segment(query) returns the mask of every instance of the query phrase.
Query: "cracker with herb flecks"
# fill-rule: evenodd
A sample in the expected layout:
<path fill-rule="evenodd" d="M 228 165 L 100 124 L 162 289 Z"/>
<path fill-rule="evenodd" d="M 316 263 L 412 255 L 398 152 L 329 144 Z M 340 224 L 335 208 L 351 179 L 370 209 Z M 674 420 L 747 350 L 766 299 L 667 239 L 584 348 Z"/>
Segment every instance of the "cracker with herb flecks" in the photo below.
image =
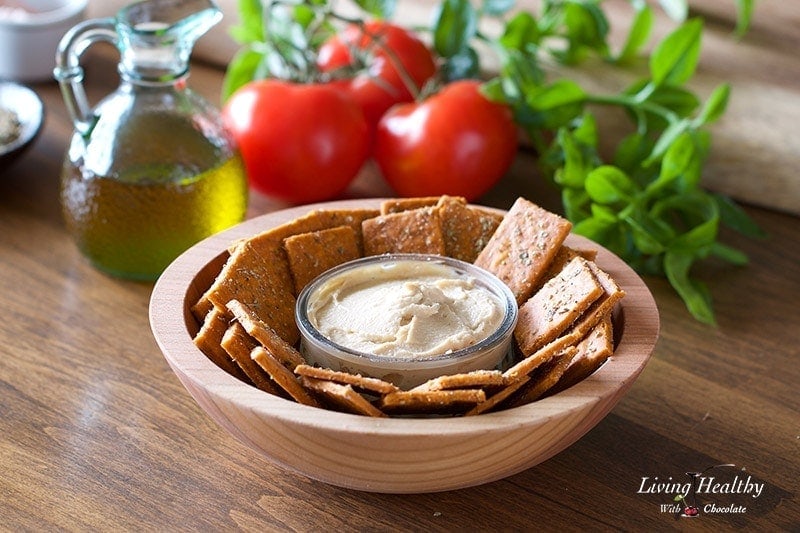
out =
<path fill-rule="evenodd" d="M 539 399 L 553 387 L 559 380 L 566 370 L 570 363 L 576 355 L 578 351 L 575 346 L 569 346 L 559 352 L 547 362 L 540 366 L 530 375 L 530 379 L 523 388 L 522 386 L 511 400 L 509 406 L 512 407 L 523 405 Z"/>
<path fill-rule="evenodd" d="M 594 302 L 604 294 L 603 289 L 586 260 L 580 257 L 575 257 L 554 277 L 549 280 L 542 288 L 519 308 L 518 321 L 513 334 L 523 355 L 530 355 L 568 329 Z"/>
<path fill-rule="evenodd" d="M 262 346 L 258 345 L 251 350 L 249 357 L 265 372 L 269 375 L 273 382 L 295 400 L 299 403 L 310 406 L 321 407 L 319 403 L 300 383 L 296 376 L 282 364 L 280 360 Z"/>
<path fill-rule="evenodd" d="M 472 416 L 491 411 L 500 405 L 522 387 L 530 380 L 529 376 L 525 375 L 488 397 L 485 401 L 480 403 L 465 413 L 465 416 Z"/>
<path fill-rule="evenodd" d="M 380 206 L 380 214 L 385 215 L 410 210 L 427 207 L 431 207 L 436 206 L 440 199 L 440 196 L 431 196 L 427 197 L 422 197 L 402 198 L 388 199 L 383 201 Z"/>
<path fill-rule="evenodd" d="M 364 250 L 366 256 L 390 253 L 413 253 L 441 255 L 445 255 L 445 245 L 439 216 L 436 208 L 424 208 L 383 215 L 363 221 L 362 228 L 364 239 Z"/>
<path fill-rule="evenodd" d="M 469 372 L 440 376 L 429 380 L 422 384 L 410 389 L 413 391 L 427 391 L 440 390 L 463 389 L 489 387 L 497 387 L 505 384 L 503 373 L 497 370 L 477 370 Z"/>
<path fill-rule="evenodd" d="M 323 379 L 317 379 L 301 375 L 300 380 L 301 385 L 307 389 L 312 391 L 323 398 L 328 403 L 339 409 L 349 413 L 375 417 L 387 417 L 387 415 L 354 390 L 352 386 L 348 384 L 343 384 Z"/>
<path fill-rule="evenodd" d="M 503 218 L 501 214 L 469 206 L 464 198 L 458 197 L 442 196 L 437 205 L 444 235 L 446 254 L 447 256 L 470 263 L 474 262 L 494 234 Z"/>
<path fill-rule="evenodd" d="M 298 365 L 305 363 L 304 359 L 297 349 L 285 341 L 271 328 L 260 320 L 252 310 L 237 300 L 230 300 L 227 305 L 228 311 L 243 327 L 250 336 L 267 349 L 287 367 L 293 369 Z"/>
<path fill-rule="evenodd" d="M 522 304 L 529 298 L 571 229 L 571 222 L 538 206 L 523 198 L 518 198 L 512 206 L 485 247 L 474 261 L 476 265 L 493 273 L 507 285 L 515 296 L 518 304 Z"/>
<path fill-rule="evenodd" d="M 556 392 L 564 390 L 585 379 L 597 370 L 613 353 L 613 328 L 610 314 L 603 318 L 587 336 L 576 345 L 577 353 L 554 388 Z"/>
<path fill-rule="evenodd" d="M 247 381 L 246 376 L 224 348 L 221 344 L 226 331 L 232 318 L 229 314 L 213 306 L 206 316 L 201 327 L 193 340 L 194 344 L 214 363 L 223 370 L 237 378 Z"/>
<path fill-rule="evenodd" d="M 295 235 L 285 239 L 284 244 L 294 282 L 295 291 L 298 295 L 306 285 L 315 278 L 326 271 L 341 264 L 361 257 L 355 230 L 350 226 L 339 226 L 334 228 Z"/>
<path fill-rule="evenodd" d="M 226 331 L 220 344 L 241 369 L 253 385 L 262 390 L 274 394 L 279 394 L 279 390 L 267 375 L 253 362 L 250 356 L 250 352 L 258 343 L 250 336 L 238 322 L 234 322 Z"/>
<path fill-rule="evenodd" d="M 457 390 L 413 391 L 400 391 L 384 395 L 379 402 L 378 407 L 384 412 L 392 414 L 446 414 L 462 412 L 486 400 L 485 392 L 481 389 L 455 389 Z"/>
<path fill-rule="evenodd" d="M 397 386 L 389 382 L 379 379 L 341 371 L 337 371 L 327 368 L 316 367 L 304 364 L 298 366 L 293 370 L 297 375 L 318 380 L 323 380 L 354 387 L 358 391 L 375 395 L 381 395 L 391 393 L 400 390 Z"/>

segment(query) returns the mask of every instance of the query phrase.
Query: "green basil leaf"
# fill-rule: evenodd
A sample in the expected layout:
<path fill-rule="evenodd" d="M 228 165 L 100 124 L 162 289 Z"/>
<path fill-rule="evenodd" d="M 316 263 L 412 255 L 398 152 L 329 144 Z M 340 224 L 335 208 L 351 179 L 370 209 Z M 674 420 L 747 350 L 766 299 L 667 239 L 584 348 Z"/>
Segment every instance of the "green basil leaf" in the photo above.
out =
<path fill-rule="evenodd" d="M 567 50 L 556 54 L 561 61 L 568 64 L 573 64 L 583 59 L 587 48 L 596 51 L 603 57 L 608 57 L 608 50 L 607 37 L 609 29 L 608 21 L 604 13 L 599 6 L 591 2 L 567 1 L 563 6 L 563 22 L 566 27 L 568 46 Z"/>
<path fill-rule="evenodd" d="M 636 9 L 635 15 L 624 44 L 616 58 L 616 62 L 623 63 L 628 62 L 634 59 L 640 50 L 646 43 L 650 36 L 654 20 L 653 10 L 646 4 L 642 2 Z"/>
<path fill-rule="evenodd" d="M 638 187 L 636 183 L 632 181 L 628 175 L 617 167 L 606 165 L 593 169 L 586 177 L 585 184 L 585 188 L 591 199 L 595 202 L 608 205 L 623 202 L 631 203 L 638 192 Z"/>
<path fill-rule="evenodd" d="M 729 263 L 739 266 L 745 265 L 750 261 L 744 252 L 718 242 L 716 242 L 711 245 L 710 253 L 715 256 Z"/>
<path fill-rule="evenodd" d="M 678 292 L 692 316 L 704 323 L 715 325 L 715 320 L 710 295 L 706 287 L 698 281 L 690 279 L 689 274 L 690 269 L 695 259 L 693 255 L 682 252 L 676 252 L 669 250 L 664 255 L 664 271 L 672 287 Z"/>
<path fill-rule="evenodd" d="M 564 188 L 562 191 L 562 203 L 564 207 L 566 217 L 573 222 L 579 222 L 588 218 L 592 215 L 588 206 L 591 202 L 585 190 L 573 188 Z"/>
<path fill-rule="evenodd" d="M 700 54 L 703 24 L 702 19 L 696 18 L 686 22 L 662 40 L 655 49 L 650 59 L 650 71 L 653 82 L 657 85 L 667 84 L 680 85 L 691 79 L 697 66 Z"/>
<path fill-rule="evenodd" d="M 579 189 L 584 190 L 586 177 L 590 170 L 595 166 L 593 161 L 586 154 L 583 147 L 575 138 L 567 128 L 560 128 L 557 134 L 555 142 L 562 152 L 563 156 L 563 166 L 556 172 L 555 179 L 556 183 L 564 187 Z"/>
<path fill-rule="evenodd" d="M 443 0 L 439 6 L 434 20 L 433 33 L 433 42 L 436 52 L 443 57 L 451 57 L 465 50 L 477 32 L 477 13 L 469 0 Z"/>
<path fill-rule="evenodd" d="M 660 172 L 657 179 L 647 186 L 646 191 L 649 195 L 653 195 L 657 193 L 674 182 L 683 175 L 695 167 L 694 163 L 697 156 L 691 134 L 684 132 L 676 138 L 674 142 L 670 145 L 663 157 Z"/>
<path fill-rule="evenodd" d="M 392 17 L 396 8 L 396 0 L 354 0 L 355 2 L 361 9 L 379 19 L 388 19 Z"/>
<path fill-rule="evenodd" d="M 573 228 L 573 232 L 588 238 L 596 242 L 600 242 L 609 243 L 609 234 L 612 233 L 617 225 L 606 220 L 593 217 L 588 217 L 575 224 Z"/>
<path fill-rule="evenodd" d="M 224 102 L 238 89 L 250 81 L 261 77 L 258 72 L 262 67 L 264 55 L 245 46 L 237 52 L 232 59 L 229 64 L 224 77 L 221 94 L 222 102 Z"/>
<path fill-rule="evenodd" d="M 613 159 L 613 164 L 632 176 L 641 167 L 642 163 L 652 151 L 653 147 L 653 143 L 646 137 L 639 133 L 633 133 L 623 138 L 619 143 L 616 148 Z"/>
<path fill-rule="evenodd" d="M 239 15 L 239 23 L 231 27 L 231 35 L 237 41 L 244 44 L 263 41 L 265 40 L 264 26 L 263 21 L 263 10 L 261 0 L 238 0 L 237 8 Z"/>
<path fill-rule="evenodd" d="M 724 114 L 729 99 L 730 91 L 730 86 L 727 82 L 716 87 L 705 103 L 703 108 L 695 121 L 697 127 L 711 123 L 715 121 Z"/>
<path fill-rule="evenodd" d="M 662 243 L 658 237 L 643 223 L 643 221 L 628 215 L 625 219 L 626 224 L 630 228 L 634 243 L 638 250 L 644 254 L 649 255 L 656 255 L 665 252 L 667 243 Z"/>
<path fill-rule="evenodd" d="M 746 212 L 729 198 L 725 196 L 712 193 L 712 197 L 716 203 L 719 210 L 721 222 L 726 226 L 746 236 L 753 238 L 765 238 L 767 235 Z"/>
<path fill-rule="evenodd" d="M 746 34 L 750 27 L 755 0 L 736 0 L 737 8 L 737 22 L 735 32 L 738 37 L 742 37 Z"/>
<path fill-rule="evenodd" d="M 548 86 L 542 87 L 535 91 L 529 91 L 526 98 L 526 103 L 534 113 L 536 126 L 547 129 L 555 129 L 567 125 L 582 113 L 586 95 L 582 88 L 574 81 L 563 79 L 554 82 Z"/>
<path fill-rule="evenodd" d="M 541 37 L 536 19 L 529 11 L 521 11 L 509 20 L 506 25 L 502 34 L 499 38 L 499 43 L 507 50 L 517 50 L 524 51 L 528 50 L 531 45 L 538 45 L 539 41 Z"/>
<path fill-rule="evenodd" d="M 448 81 L 476 78 L 480 72 L 480 61 L 477 53 L 472 47 L 468 47 L 448 57 L 441 67 L 439 72 L 444 80 Z"/>
<path fill-rule="evenodd" d="M 644 166 L 648 166 L 661 159 L 669 148 L 675 141 L 679 137 L 691 127 L 690 121 L 686 119 L 682 119 L 671 124 L 662 132 L 648 157 L 643 163 Z"/>

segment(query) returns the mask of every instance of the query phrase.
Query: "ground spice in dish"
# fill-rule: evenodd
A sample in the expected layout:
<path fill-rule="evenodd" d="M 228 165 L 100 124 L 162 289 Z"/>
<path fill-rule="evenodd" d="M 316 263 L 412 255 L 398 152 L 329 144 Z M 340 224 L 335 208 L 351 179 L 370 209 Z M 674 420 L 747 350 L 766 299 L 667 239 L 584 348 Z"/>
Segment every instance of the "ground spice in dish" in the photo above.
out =
<path fill-rule="evenodd" d="M 0 145 L 10 144 L 19 137 L 21 128 L 20 122 L 16 113 L 10 110 L 0 107 Z"/>

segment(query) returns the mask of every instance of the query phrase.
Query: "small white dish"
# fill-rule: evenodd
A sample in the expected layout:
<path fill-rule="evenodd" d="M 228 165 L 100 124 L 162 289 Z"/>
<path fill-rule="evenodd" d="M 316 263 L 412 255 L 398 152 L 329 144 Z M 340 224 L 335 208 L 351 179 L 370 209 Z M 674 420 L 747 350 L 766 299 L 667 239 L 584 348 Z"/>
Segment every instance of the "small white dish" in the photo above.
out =
<path fill-rule="evenodd" d="M 5 142 L 0 141 L 0 170 L 5 169 L 15 160 L 31 145 L 41 129 L 44 118 L 44 107 L 42 101 L 32 89 L 15 83 L 0 81 L 0 109 L 12 113 L 18 125 L 17 130 L 12 138 Z"/>

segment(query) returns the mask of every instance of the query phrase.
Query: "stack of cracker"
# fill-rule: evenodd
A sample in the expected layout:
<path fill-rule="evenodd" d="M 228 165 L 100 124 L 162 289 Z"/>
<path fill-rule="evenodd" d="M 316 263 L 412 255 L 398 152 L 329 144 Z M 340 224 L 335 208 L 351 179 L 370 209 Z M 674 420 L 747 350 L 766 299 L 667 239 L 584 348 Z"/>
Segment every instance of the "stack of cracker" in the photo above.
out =
<path fill-rule="evenodd" d="M 316 210 L 290 222 L 232 244 L 227 261 L 214 282 L 191 310 L 202 326 L 193 341 L 218 367 L 266 392 L 312 406 L 377 417 L 400 415 L 470 415 L 525 404 L 573 385 L 592 373 L 613 353 L 611 311 L 625 293 L 593 261 L 593 252 L 572 250 L 563 244 L 571 228 L 570 222 L 520 197 L 504 217 L 495 211 L 470 205 L 462 198 L 444 196 L 383 201 L 379 209 Z M 509 368 L 482 370 L 454 376 L 441 376 L 407 391 L 381 379 L 308 366 L 298 348 L 300 334 L 293 318 L 297 295 L 316 276 L 342 263 L 365 256 L 389 253 L 411 253 L 445 255 L 475 264 L 497 275 L 512 291 L 519 305 L 519 321 L 514 334 L 517 357 Z"/>

